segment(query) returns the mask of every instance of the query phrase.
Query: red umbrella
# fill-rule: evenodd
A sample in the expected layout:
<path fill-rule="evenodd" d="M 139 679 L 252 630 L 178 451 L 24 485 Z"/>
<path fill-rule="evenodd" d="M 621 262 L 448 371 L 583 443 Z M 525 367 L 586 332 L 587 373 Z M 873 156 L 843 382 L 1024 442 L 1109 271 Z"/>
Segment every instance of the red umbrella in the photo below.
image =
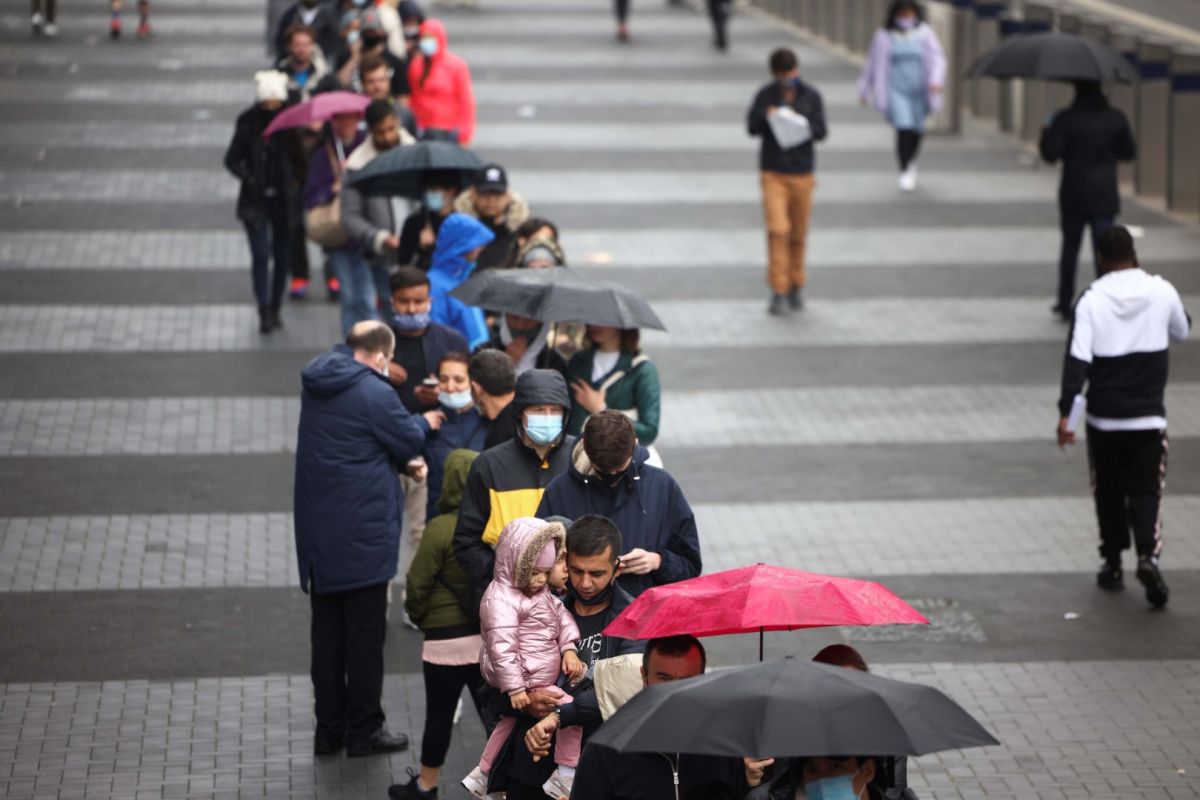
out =
<path fill-rule="evenodd" d="M 263 133 L 264 138 L 268 138 L 273 134 L 281 130 L 306 126 L 315 122 L 323 122 L 338 114 L 349 113 L 362 114 L 371 101 L 367 96 L 344 91 L 334 91 L 315 95 L 312 99 L 298 104 L 279 113 L 272 121 Z"/>
<path fill-rule="evenodd" d="M 698 637 L 760 632 L 760 659 L 762 655 L 762 634 L 766 631 L 791 630 L 816 627 L 898 624 L 929 624 L 929 620 L 880 583 L 825 575 L 762 564 L 752 566 L 720 572 L 650 589 L 640 596 L 604 629 L 604 634 L 640 640 L 688 633 Z"/>

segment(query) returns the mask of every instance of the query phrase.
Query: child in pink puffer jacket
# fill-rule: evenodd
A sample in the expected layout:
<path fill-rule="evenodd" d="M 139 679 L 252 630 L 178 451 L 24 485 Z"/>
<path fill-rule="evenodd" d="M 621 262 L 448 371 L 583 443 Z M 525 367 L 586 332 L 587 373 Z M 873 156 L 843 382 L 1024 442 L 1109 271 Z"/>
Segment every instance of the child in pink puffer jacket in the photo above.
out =
<path fill-rule="evenodd" d="M 480 604 L 480 626 L 484 642 L 480 660 L 481 672 L 488 683 L 507 694 L 514 709 L 521 710 L 530 705 L 528 690 L 538 689 L 559 695 L 559 705 L 571 702 L 571 697 L 555 685 L 561 672 L 578 682 L 587 672 L 576 651 L 580 632 L 571 614 L 548 588 L 548 583 L 565 546 L 566 532 L 563 524 L 526 517 L 514 520 L 504 528 L 497 544 L 493 579 Z M 573 725 L 556 732 L 555 758 L 558 768 L 545 786 L 557 796 L 569 794 L 581 748 L 582 728 Z M 465 788 L 477 798 L 486 798 L 490 767 L 515 727 L 515 717 L 503 717 L 489 738 L 478 767 L 462 781 Z"/>

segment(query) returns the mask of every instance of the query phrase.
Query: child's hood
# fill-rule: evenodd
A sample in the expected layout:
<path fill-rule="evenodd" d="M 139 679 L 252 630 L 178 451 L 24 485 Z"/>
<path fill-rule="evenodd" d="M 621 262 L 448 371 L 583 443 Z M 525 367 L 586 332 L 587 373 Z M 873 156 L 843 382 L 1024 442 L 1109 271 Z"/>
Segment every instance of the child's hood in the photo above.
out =
<path fill-rule="evenodd" d="M 557 554 L 565 550 L 566 530 L 560 522 L 547 522 L 531 517 L 522 517 L 512 521 L 503 529 L 497 545 L 493 580 L 520 590 L 527 586 L 534 571 L 537 558 L 547 542 L 553 541 Z"/>

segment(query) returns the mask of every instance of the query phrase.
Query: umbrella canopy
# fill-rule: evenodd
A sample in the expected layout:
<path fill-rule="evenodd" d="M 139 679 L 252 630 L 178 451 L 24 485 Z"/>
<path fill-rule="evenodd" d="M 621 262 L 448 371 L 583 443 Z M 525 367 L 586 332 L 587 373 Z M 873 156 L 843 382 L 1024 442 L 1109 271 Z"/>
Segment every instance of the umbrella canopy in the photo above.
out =
<path fill-rule="evenodd" d="M 414 144 L 395 147 L 375 157 L 362 169 L 347 174 L 347 182 L 351 184 L 365 183 L 367 193 L 394 195 L 417 198 L 424 192 L 424 176 L 429 172 L 458 173 L 459 186 L 484 166 L 484 162 L 472 152 L 450 142 L 438 141 L 425 141 Z"/>
<path fill-rule="evenodd" d="M 315 122 L 323 122 L 338 114 L 346 113 L 361 114 L 370 102 L 370 97 L 344 91 L 334 91 L 316 95 L 311 99 L 284 110 L 277 115 L 264 131 L 263 137 L 268 138 L 273 134 L 281 130 L 306 126 Z"/>
<path fill-rule="evenodd" d="M 488 270 L 477 274 L 451 292 L 452 296 L 467 304 L 498 312 L 510 313 L 544 322 L 578 322 L 622 328 L 647 328 L 667 330 L 658 316 L 644 299 L 617 285 L 601 281 L 564 267 L 538 269 Z"/>
<path fill-rule="evenodd" d="M 618 711 L 588 741 L 624 752 L 658 752 L 718 756 L 800 757 L 842 755 L 921 755 L 945 750 L 999 744 L 970 714 L 936 688 L 788 657 L 746 667 L 724 670 L 644 689 Z"/>
<path fill-rule="evenodd" d="M 606 635 L 637 639 L 688 634 L 701 637 L 743 633 L 848 625 L 929 624 L 929 620 L 880 583 L 825 575 L 761 564 L 720 572 L 653 588 L 643 593 L 603 630 Z"/>
<path fill-rule="evenodd" d="M 1024 78 L 1070 81 L 1079 80 L 1103 82 L 1109 81 L 1130 82 L 1134 77 L 1134 69 L 1131 63 L 1119 53 L 1102 43 L 1086 37 L 1056 32 L 1011 36 L 980 57 L 967 72 L 967 77 Z"/>

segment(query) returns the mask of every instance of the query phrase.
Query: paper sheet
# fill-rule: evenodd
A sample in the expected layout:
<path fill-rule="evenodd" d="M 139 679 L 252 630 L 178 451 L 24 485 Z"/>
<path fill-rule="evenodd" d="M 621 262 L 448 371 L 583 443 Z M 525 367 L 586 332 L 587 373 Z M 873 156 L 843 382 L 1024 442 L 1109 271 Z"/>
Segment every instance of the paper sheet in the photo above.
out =
<path fill-rule="evenodd" d="M 1070 412 L 1068 416 L 1066 428 L 1067 432 L 1073 433 L 1077 432 L 1080 423 L 1084 418 L 1086 406 L 1085 397 L 1081 394 L 1077 394 L 1074 398 Z"/>
<path fill-rule="evenodd" d="M 777 112 L 768 117 L 768 123 L 780 147 L 786 150 L 802 145 L 812 138 L 811 128 L 807 118 L 788 107 L 780 107 Z"/>

